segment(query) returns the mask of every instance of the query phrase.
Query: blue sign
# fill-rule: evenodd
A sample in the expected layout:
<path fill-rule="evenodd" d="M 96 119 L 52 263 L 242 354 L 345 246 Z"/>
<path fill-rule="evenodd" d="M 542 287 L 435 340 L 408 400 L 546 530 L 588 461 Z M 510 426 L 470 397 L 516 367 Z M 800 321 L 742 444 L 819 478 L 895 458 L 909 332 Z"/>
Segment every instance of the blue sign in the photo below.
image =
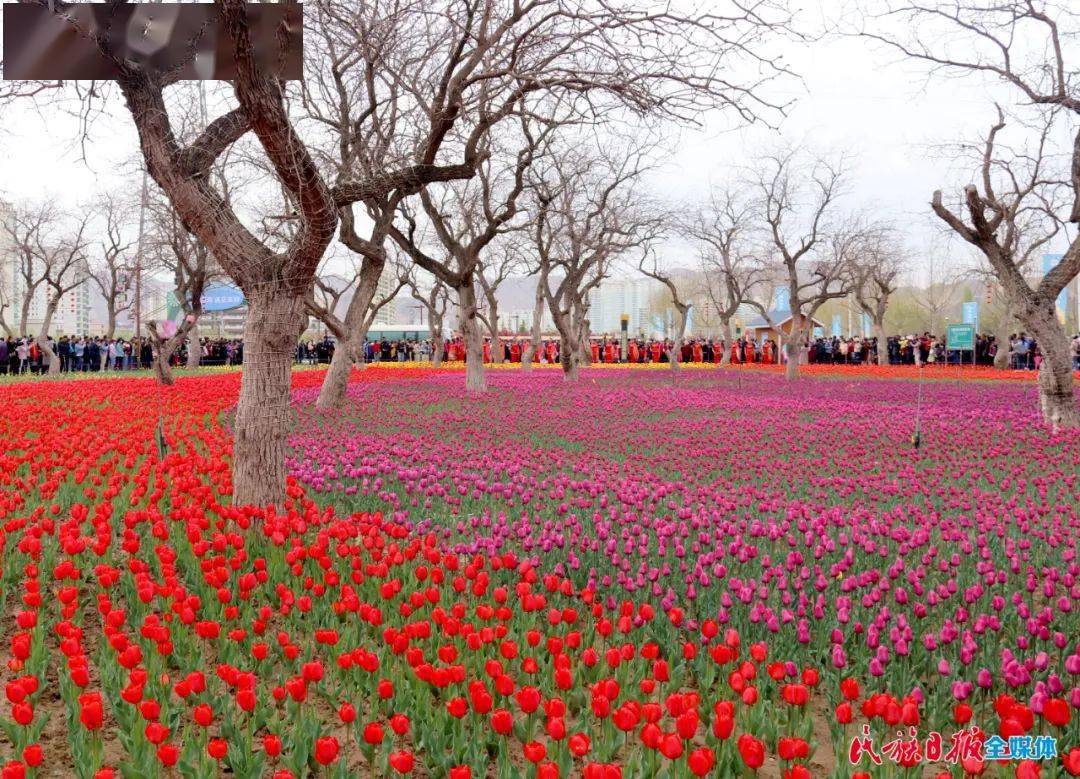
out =
<path fill-rule="evenodd" d="M 979 322 L 978 302 L 976 300 L 962 303 L 962 322 L 966 324 L 970 324 L 974 326 L 977 333 Z"/>
<path fill-rule="evenodd" d="M 1056 301 L 1057 316 L 1062 323 L 1065 323 L 1068 305 L 1068 295 L 1067 290 L 1063 288 Z M 1058 265 L 1063 260 L 1064 255 L 1060 253 L 1047 253 L 1043 255 L 1043 271 L 1044 275 Z"/>
<path fill-rule="evenodd" d="M 841 336 L 842 330 L 842 321 L 840 315 L 832 315 L 831 332 L 832 337 L 837 338 Z"/>
<path fill-rule="evenodd" d="M 242 291 L 238 288 L 228 285 L 213 285 L 205 289 L 201 299 L 202 308 L 204 312 L 215 312 L 226 311 L 243 306 L 246 302 Z"/>
<path fill-rule="evenodd" d="M 872 323 L 870 315 L 864 312 L 861 317 L 862 334 L 864 338 L 870 338 L 872 335 Z"/>
<path fill-rule="evenodd" d="M 774 299 L 773 310 L 779 312 L 786 312 L 790 311 L 790 288 L 782 287 L 776 289 L 774 293 Z"/>

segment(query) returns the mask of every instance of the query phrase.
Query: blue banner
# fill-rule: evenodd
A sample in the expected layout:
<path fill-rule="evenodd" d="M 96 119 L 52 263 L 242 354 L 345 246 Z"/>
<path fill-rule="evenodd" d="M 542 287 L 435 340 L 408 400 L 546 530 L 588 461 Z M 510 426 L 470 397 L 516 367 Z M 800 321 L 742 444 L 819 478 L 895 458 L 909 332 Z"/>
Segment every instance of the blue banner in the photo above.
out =
<path fill-rule="evenodd" d="M 210 312 L 228 311 L 245 305 L 244 293 L 239 288 L 229 285 L 219 285 L 208 286 L 201 297 L 203 311 Z"/>
<path fill-rule="evenodd" d="M 832 316 L 831 333 L 833 337 L 840 337 L 842 333 L 841 315 L 836 314 Z"/>
<path fill-rule="evenodd" d="M 871 317 L 865 311 L 862 315 L 861 320 L 862 332 L 863 338 L 870 338 L 872 335 L 872 324 Z"/>
<path fill-rule="evenodd" d="M 965 324 L 970 324 L 974 326 L 976 333 L 979 329 L 979 314 L 977 301 L 963 302 L 962 309 L 962 322 Z"/>
<path fill-rule="evenodd" d="M 790 311 L 790 289 L 785 287 L 775 289 L 774 296 L 773 310 L 779 312 L 786 312 Z"/>

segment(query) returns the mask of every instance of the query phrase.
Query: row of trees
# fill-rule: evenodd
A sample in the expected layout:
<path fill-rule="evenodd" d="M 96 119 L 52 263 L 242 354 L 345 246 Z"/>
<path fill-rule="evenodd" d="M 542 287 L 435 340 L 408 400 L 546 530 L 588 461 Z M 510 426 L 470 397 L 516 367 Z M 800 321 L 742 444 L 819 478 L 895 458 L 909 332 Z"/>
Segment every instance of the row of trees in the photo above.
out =
<path fill-rule="evenodd" d="M 218 268 L 243 289 L 248 302 L 243 380 L 234 422 L 233 498 L 239 503 L 281 503 L 284 497 L 286 437 L 290 426 L 290 368 L 297 341 L 310 315 L 324 319 L 339 344 L 317 403 L 323 410 L 339 406 L 375 305 L 379 278 L 394 264 L 399 283 L 440 318 L 451 295 L 456 298 L 468 359 L 467 388 L 483 392 L 482 328 L 497 326 L 495 289 L 510 263 L 526 258 L 538 280 L 534 330 L 546 305 L 561 335 L 563 369 L 571 379 L 587 360 L 588 294 L 618 263 L 631 264 L 667 285 L 685 324 L 686 304 L 669 272 L 657 261 L 656 242 L 675 222 L 708 248 L 723 309 L 754 299 L 755 284 L 780 281 L 788 292 L 795 330 L 784 344 L 792 377 L 813 315 L 824 303 L 855 290 L 878 326 L 901 269 L 891 229 L 839 213 L 845 161 L 804 160 L 788 151 L 761 159 L 747 187 L 719 193 L 705 214 L 673 220 L 648 203 L 640 185 L 654 139 L 666 124 L 694 122 L 706 111 L 719 108 L 743 122 L 780 120 L 785 106 L 770 98 L 770 82 L 789 73 L 771 49 L 794 32 L 784 4 L 773 0 L 643 9 L 630 2 L 463 0 L 436 8 L 417 0 L 373 4 L 325 0 L 305 4 L 305 80 L 285 83 L 262 71 L 253 53 L 245 2 L 217 1 L 234 46 L 237 78 L 212 96 L 221 113 L 211 121 L 176 76 L 116 55 L 103 35 L 99 46 L 118 68 L 116 86 L 137 131 L 141 158 L 175 221 L 188 234 L 182 273 L 186 305 L 197 306 L 198 266 Z M 967 226 L 935 197 L 934 210 L 986 254 L 1019 318 L 1038 338 L 1054 368 L 1043 373 L 1043 414 L 1054 427 L 1077 426 L 1071 372 L 1060 370 L 1063 338 L 1045 319 L 1057 290 L 1076 273 L 1080 252 L 1075 246 L 1034 291 L 1017 271 L 1007 233 L 1010 213 L 1027 213 L 989 184 L 996 171 L 986 163 L 982 195 L 967 195 L 973 224 Z M 352 297 L 342 318 L 328 302 L 340 290 L 315 283 L 332 243 L 353 260 Z M 229 180 L 237 170 L 257 171 L 273 181 L 269 200 L 235 197 Z M 64 84 L 9 85 L 8 96 L 38 99 L 67 88 Z M 1059 76 L 1049 76 L 1055 89 L 1044 102 L 1060 108 L 1071 99 L 1059 48 Z M 83 101 L 109 99 L 104 89 L 78 93 Z M 422 290 L 415 269 L 431 274 L 435 285 Z M 1070 184 L 1080 194 L 1080 161 Z M 1036 174 L 1030 190 L 1039 190 L 1046 177 Z M 63 15 L 64 3 L 41 1 Z M 1016 202 L 1032 195 L 1018 185 Z"/>

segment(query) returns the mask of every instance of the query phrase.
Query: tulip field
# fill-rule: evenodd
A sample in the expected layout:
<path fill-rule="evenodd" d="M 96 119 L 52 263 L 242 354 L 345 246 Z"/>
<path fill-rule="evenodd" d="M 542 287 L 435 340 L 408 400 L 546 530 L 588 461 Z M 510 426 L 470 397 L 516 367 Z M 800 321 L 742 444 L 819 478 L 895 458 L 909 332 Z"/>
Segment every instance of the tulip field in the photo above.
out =
<path fill-rule="evenodd" d="M 394 366 L 355 371 L 345 410 L 319 413 L 314 407 L 322 371 L 294 373 L 296 424 L 290 439 L 288 504 L 275 510 L 230 505 L 230 422 L 240 374 L 194 375 L 166 389 L 143 377 L 21 382 L 0 386 L 6 412 L 0 419 L 0 604 L 5 702 L 0 711 L 0 777 L 528 777 L 783 777 L 1080 776 L 1080 437 L 1039 428 L 1034 382 L 959 380 L 950 372 L 921 384 L 907 373 L 822 371 L 790 384 L 776 372 L 688 368 L 674 383 L 667 371 L 593 368 L 568 385 L 557 370 L 491 370 L 484 397 L 466 395 L 461 369 Z M 1035 751 L 994 755 L 998 741 Z"/>

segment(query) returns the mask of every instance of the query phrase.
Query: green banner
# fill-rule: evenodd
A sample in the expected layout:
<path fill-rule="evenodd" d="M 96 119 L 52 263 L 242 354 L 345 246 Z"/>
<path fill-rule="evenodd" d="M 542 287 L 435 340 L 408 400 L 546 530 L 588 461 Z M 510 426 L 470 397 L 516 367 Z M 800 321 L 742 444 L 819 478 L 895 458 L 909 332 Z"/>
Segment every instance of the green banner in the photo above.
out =
<path fill-rule="evenodd" d="M 975 340 L 975 327 L 971 324 L 947 324 L 946 341 L 947 350 L 974 350 Z"/>

